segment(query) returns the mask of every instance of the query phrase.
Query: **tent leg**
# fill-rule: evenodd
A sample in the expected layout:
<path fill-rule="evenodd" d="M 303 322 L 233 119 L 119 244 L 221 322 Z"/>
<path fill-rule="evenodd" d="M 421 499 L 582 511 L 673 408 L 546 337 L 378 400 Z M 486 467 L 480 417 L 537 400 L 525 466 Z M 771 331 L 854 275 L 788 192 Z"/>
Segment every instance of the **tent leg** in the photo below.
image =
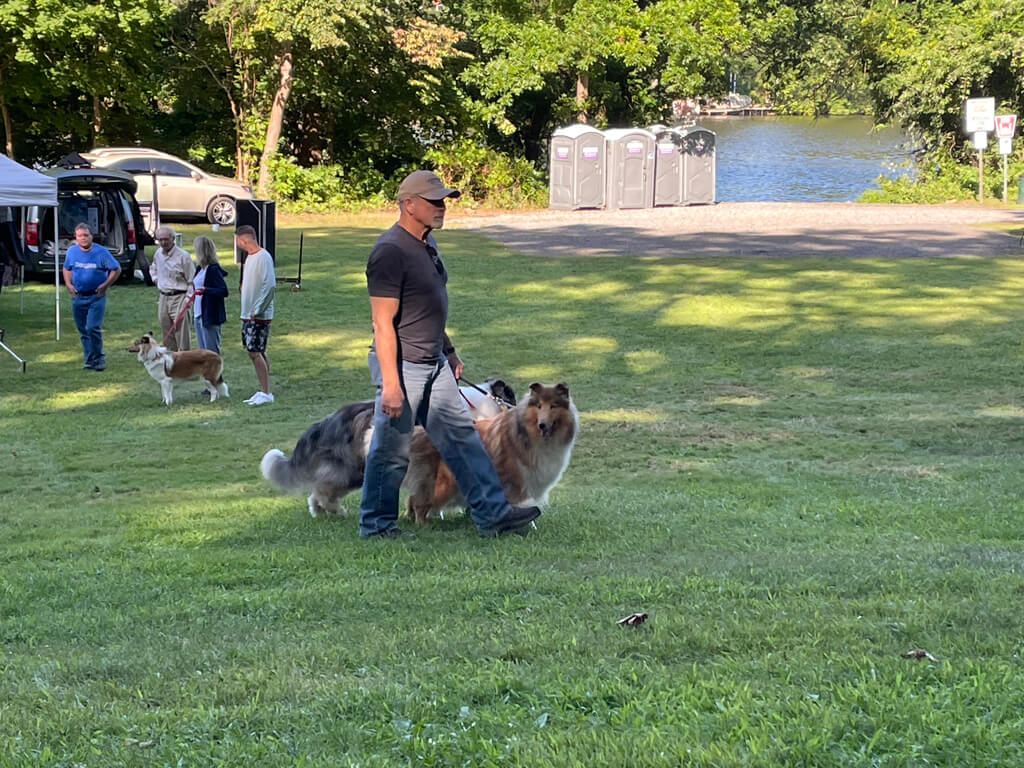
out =
<path fill-rule="evenodd" d="M 59 341 L 61 337 L 60 332 L 60 286 L 61 266 L 59 263 L 59 205 L 54 208 L 54 238 L 53 242 L 54 250 L 55 288 L 56 340 Z"/>
<path fill-rule="evenodd" d="M 3 342 L 6 331 L 4 329 L 0 329 L 0 348 L 6 351 L 20 363 L 21 372 L 26 373 L 26 361 L 21 358 Z"/>
<path fill-rule="evenodd" d="M 25 241 L 25 236 L 27 213 L 27 207 L 21 207 L 21 247 L 23 260 L 19 267 L 20 277 L 20 314 L 24 315 L 24 298 L 25 276 L 25 265 L 24 261 L 26 248 Z"/>

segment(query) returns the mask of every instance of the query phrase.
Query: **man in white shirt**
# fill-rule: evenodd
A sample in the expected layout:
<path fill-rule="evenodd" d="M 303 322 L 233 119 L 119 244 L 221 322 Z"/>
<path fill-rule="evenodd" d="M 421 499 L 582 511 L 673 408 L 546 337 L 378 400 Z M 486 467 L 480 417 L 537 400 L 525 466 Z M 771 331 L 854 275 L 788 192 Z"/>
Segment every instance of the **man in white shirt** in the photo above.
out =
<path fill-rule="evenodd" d="M 150 268 L 150 274 L 159 291 L 158 314 L 167 349 L 174 351 L 190 349 L 191 325 L 190 313 L 186 311 L 194 291 L 193 282 L 195 271 L 191 257 L 185 250 L 175 244 L 175 232 L 171 228 L 162 226 L 156 232 L 155 239 L 160 246 Z M 180 322 L 171 334 L 171 329 L 180 316 Z"/>
<path fill-rule="evenodd" d="M 257 241 L 255 229 L 247 224 L 236 228 L 235 238 L 237 246 L 247 254 L 243 264 L 243 276 L 241 288 L 241 315 L 243 344 L 253 363 L 261 388 L 245 402 L 251 405 L 260 405 L 274 402 L 274 396 L 271 392 L 269 374 L 269 360 L 266 354 L 266 349 L 271 322 L 273 318 L 276 281 L 273 258 Z"/>

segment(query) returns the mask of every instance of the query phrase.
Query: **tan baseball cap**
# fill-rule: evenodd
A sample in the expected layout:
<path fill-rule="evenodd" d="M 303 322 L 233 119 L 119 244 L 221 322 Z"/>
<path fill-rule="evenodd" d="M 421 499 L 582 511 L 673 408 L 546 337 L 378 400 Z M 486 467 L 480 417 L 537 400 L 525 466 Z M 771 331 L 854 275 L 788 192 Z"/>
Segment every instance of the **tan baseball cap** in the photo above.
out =
<path fill-rule="evenodd" d="M 397 196 L 398 201 L 402 201 L 412 197 L 419 197 L 436 201 L 451 197 L 461 197 L 461 193 L 458 189 L 447 188 L 442 181 L 435 173 L 425 170 L 420 170 L 411 173 L 403 180 L 399 188 Z"/>

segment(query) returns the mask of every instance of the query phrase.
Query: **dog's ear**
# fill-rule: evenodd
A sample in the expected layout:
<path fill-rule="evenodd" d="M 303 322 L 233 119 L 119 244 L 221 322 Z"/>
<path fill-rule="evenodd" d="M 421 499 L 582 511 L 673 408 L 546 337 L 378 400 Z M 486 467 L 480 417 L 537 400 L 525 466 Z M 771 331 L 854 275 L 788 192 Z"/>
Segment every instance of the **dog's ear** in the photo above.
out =
<path fill-rule="evenodd" d="M 535 394 L 543 389 L 543 385 L 539 382 L 535 382 L 530 384 L 530 391 Z"/>
<path fill-rule="evenodd" d="M 569 397 L 569 390 L 568 386 L 564 383 L 558 383 L 555 388 L 557 394 L 563 397 Z"/>

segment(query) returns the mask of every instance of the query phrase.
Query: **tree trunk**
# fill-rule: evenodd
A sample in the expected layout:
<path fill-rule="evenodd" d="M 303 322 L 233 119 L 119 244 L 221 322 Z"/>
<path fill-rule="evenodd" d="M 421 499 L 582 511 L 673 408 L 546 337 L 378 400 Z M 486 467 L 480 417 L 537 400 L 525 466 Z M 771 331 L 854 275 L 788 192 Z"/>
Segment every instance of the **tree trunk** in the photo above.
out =
<path fill-rule="evenodd" d="M 578 112 L 577 118 L 580 123 L 587 123 L 586 101 L 589 97 L 589 76 L 585 73 L 579 73 L 576 86 L 576 100 Z"/>
<path fill-rule="evenodd" d="M 280 57 L 280 80 L 278 89 L 273 102 L 266 133 L 266 138 L 260 162 L 260 169 L 257 194 L 260 199 L 267 199 L 271 180 L 270 161 L 277 152 L 278 143 L 280 139 L 284 114 L 293 84 L 292 76 L 293 62 L 291 51 L 287 51 Z"/>
<path fill-rule="evenodd" d="M 97 146 L 97 139 L 99 138 L 102 128 L 102 114 L 101 101 L 99 95 L 93 95 L 93 129 L 92 133 L 93 143 L 93 147 Z"/>
<path fill-rule="evenodd" d="M 13 137 L 12 133 L 13 129 L 9 110 L 3 92 L 2 88 L 0 88 L 0 114 L 2 114 L 5 142 L 5 154 L 13 160 L 15 159 L 13 145 Z M 2 77 L 0 77 L 0 85 L 2 85 Z"/>

